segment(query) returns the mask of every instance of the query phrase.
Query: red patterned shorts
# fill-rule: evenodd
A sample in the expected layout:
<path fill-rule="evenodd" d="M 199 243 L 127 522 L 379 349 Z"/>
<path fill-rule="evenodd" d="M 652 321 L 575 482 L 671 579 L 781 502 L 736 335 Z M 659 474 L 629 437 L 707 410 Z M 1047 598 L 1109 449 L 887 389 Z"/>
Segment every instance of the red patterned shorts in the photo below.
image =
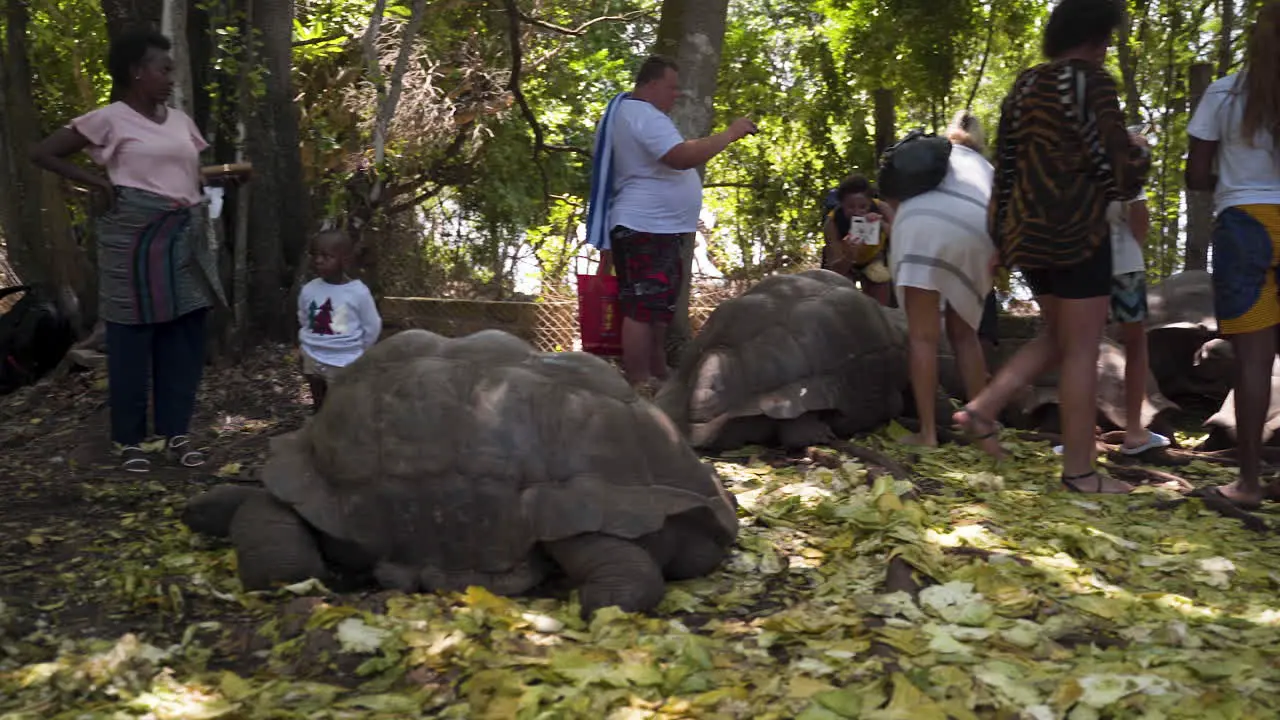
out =
<path fill-rule="evenodd" d="M 619 304 L 623 316 L 644 323 L 671 323 L 684 272 L 681 251 L 684 242 L 692 242 L 693 233 L 662 234 L 637 231 L 621 226 L 615 226 L 609 233 L 615 268 L 619 281 Z"/>

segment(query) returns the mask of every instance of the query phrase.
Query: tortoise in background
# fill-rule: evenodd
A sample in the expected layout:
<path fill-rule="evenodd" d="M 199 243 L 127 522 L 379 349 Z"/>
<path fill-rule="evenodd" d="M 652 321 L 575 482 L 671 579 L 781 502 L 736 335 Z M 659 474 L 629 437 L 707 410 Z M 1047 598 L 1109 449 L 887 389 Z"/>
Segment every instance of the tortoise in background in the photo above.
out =
<path fill-rule="evenodd" d="M 690 344 L 676 373 L 660 391 L 655 401 L 698 449 L 723 450 L 750 444 L 775 444 L 794 449 L 875 428 L 901 413 L 908 376 L 905 339 L 875 300 L 858 291 L 848 279 L 828 270 L 813 270 L 767 277 L 740 296 L 719 305 Z"/>

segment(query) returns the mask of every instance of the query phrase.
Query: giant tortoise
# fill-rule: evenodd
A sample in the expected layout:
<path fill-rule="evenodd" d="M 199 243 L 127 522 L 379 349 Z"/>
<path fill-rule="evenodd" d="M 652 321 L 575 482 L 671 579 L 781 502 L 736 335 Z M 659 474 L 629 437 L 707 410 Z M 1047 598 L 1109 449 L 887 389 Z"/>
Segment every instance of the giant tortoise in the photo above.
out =
<path fill-rule="evenodd" d="M 639 397 L 607 362 L 583 353 L 540 353 L 515 336 L 491 330 L 452 340 L 419 329 L 394 334 L 336 376 L 322 409 L 300 431 L 274 438 L 262 474 L 263 488 L 223 486 L 190 501 L 183 519 L 196 532 L 230 537 L 237 551 L 239 575 L 245 589 L 262 589 L 338 572 L 370 574 L 382 587 L 407 591 L 461 590 L 473 584 L 503 594 L 522 594 L 559 575 L 579 588 L 583 614 L 614 604 L 628 611 L 652 610 L 664 595 L 664 580 L 697 577 L 716 569 L 737 537 L 736 507 L 712 470 L 701 462 L 665 414 Z"/>
<path fill-rule="evenodd" d="M 1204 451 L 1215 451 L 1235 447 L 1237 443 L 1237 427 L 1235 411 L 1235 392 L 1233 388 L 1225 397 L 1217 411 L 1205 421 L 1204 425 L 1210 432 L 1197 449 Z M 1262 440 L 1264 445 L 1280 445 L 1280 404 L 1280 357 L 1273 361 L 1272 369 L 1270 403 L 1264 422 Z M 1223 347 L 1231 347 L 1224 343 Z"/>
<path fill-rule="evenodd" d="M 875 427 L 900 414 L 908 376 L 905 343 L 877 302 L 857 290 L 848 279 L 824 269 L 767 277 L 742 295 L 719 305 L 686 350 L 677 372 L 664 386 L 655 400 L 697 448 L 726 450 L 749 443 L 776 443 L 788 448 L 802 447 Z"/>
<path fill-rule="evenodd" d="M 1214 313 L 1211 275 L 1204 271 L 1187 271 L 1175 274 L 1152 286 L 1148 293 L 1148 315 L 1145 325 L 1147 332 L 1151 370 L 1164 395 L 1174 399 L 1186 396 L 1204 396 L 1216 399 L 1223 397 L 1229 389 L 1234 363 L 1229 355 L 1206 350 L 1206 343 L 1213 343 L 1217 337 L 1217 323 Z"/>
<path fill-rule="evenodd" d="M 1126 392 L 1127 356 L 1122 346 L 1107 337 L 1100 342 L 1097 369 L 1097 420 L 1104 429 L 1124 429 L 1127 425 Z M 1019 426 L 1042 429 L 1056 432 L 1060 430 L 1058 385 L 1059 374 L 1056 370 L 1039 375 L 1028 390 L 1020 396 L 1011 416 Z M 1179 407 L 1163 395 L 1152 373 L 1146 372 L 1146 396 L 1143 403 L 1141 421 L 1143 427 L 1150 427 L 1153 431 L 1170 436 L 1174 429 L 1171 414 Z"/>

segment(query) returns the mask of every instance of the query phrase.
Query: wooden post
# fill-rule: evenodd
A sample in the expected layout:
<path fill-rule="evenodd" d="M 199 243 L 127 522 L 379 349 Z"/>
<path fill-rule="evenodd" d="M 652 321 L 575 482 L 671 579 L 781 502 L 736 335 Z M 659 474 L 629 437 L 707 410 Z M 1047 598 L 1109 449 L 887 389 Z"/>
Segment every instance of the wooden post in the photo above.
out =
<path fill-rule="evenodd" d="M 888 88 L 881 88 L 873 91 L 874 105 L 875 133 L 875 154 L 878 163 L 881 154 L 889 147 L 894 144 L 896 138 L 894 96 L 893 90 Z"/>
<path fill-rule="evenodd" d="M 1185 270 L 1206 270 L 1212 230 L 1212 193 L 1205 191 L 1189 191 L 1187 195 L 1187 232 L 1185 248 Z M 1191 112 L 1194 113 L 1211 80 L 1214 68 L 1211 63 L 1196 63 L 1191 66 L 1189 79 L 1191 102 Z"/>

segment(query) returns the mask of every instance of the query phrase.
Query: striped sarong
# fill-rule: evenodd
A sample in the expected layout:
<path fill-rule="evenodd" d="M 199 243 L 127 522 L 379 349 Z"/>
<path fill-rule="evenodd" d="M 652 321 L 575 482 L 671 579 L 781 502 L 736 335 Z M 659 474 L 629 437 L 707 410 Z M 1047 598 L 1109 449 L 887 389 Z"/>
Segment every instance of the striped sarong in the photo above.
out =
<path fill-rule="evenodd" d="M 173 199 L 135 188 L 116 186 L 116 209 L 97 219 L 97 243 L 99 282 L 99 314 L 105 321 L 123 324 L 148 324 L 168 322 L 196 310 L 210 306 L 213 300 L 222 298 L 216 274 L 210 274 L 203 261 L 202 206 L 184 204 Z"/>

